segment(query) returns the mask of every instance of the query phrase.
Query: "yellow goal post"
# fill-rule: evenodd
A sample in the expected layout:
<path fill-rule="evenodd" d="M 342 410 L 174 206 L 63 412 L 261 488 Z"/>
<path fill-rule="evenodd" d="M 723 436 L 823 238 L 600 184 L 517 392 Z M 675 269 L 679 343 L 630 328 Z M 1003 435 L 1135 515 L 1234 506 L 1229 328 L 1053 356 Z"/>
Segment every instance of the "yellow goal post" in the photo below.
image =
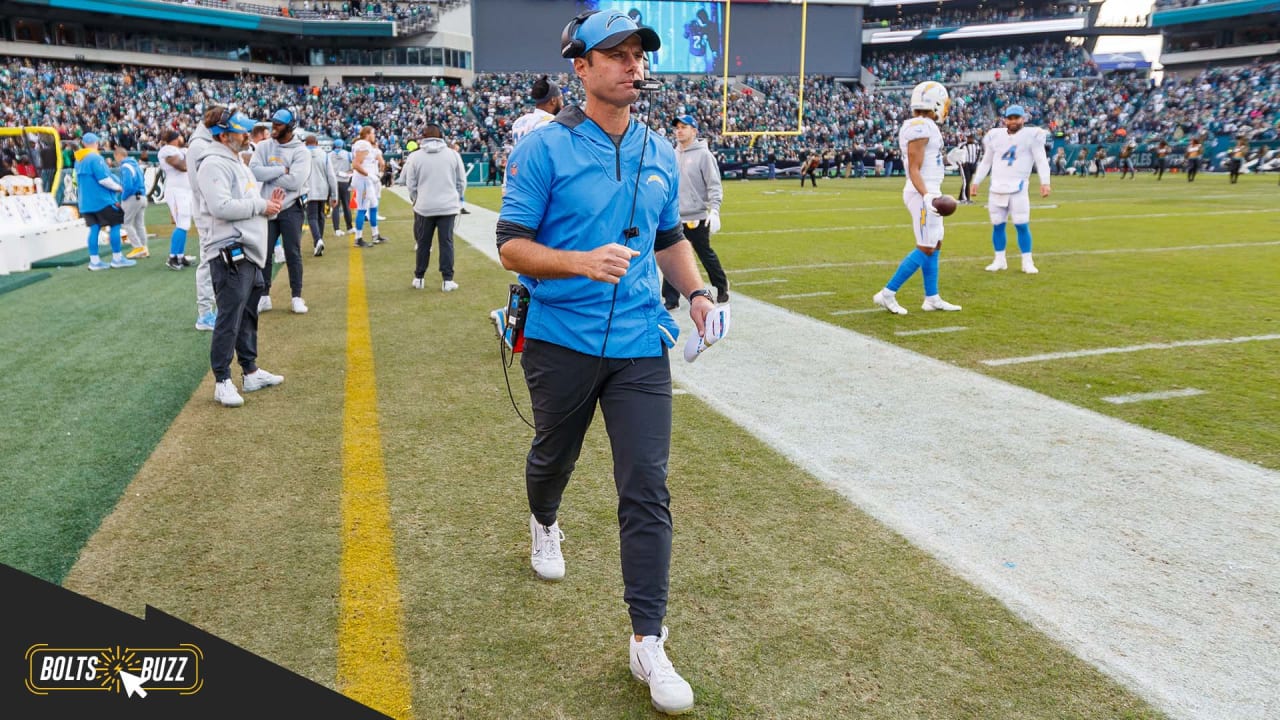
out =
<path fill-rule="evenodd" d="M 731 20 L 733 0 L 725 0 L 725 18 L 723 48 L 722 105 L 721 109 L 722 119 L 721 136 L 750 136 L 750 146 L 754 147 L 757 140 L 765 136 L 799 136 L 803 134 L 805 72 L 805 51 L 806 45 L 808 0 L 801 0 L 801 20 L 799 82 L 796 129 L 775 131 L 769 130 L 747 130 L 729 131 L 728 126 L 729 72 L 730 58 Z"/>

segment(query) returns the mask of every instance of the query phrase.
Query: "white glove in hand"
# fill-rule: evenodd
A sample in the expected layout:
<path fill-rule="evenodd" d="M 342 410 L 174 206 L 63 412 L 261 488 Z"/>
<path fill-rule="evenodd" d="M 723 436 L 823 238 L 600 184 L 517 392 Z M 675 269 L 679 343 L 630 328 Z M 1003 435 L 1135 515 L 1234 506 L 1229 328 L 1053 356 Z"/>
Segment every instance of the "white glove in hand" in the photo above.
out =
<path fill-rule="evenodd" d="M 926 193 L 924 196 L 924 205 L 927 212 L 931 215 L 938 216 L 940 215 L 934 206 L 933 201 L 942 195 L 938 193 Z"/>
<path fill-rule="evenodd" d="M 718 306 L 706 316 L 704 324 L 704 332 L 702 336 L 691 335 L 685 345 L 683 354 L 687 362 L 693 363 L 700 354 L 713 344 L 723 338 L 728 333 L 730 322 L 730 312 L 728 303 Z"/>
<path fill-rule="evenodd" d="M 719 232 L 721 227 L 721 220 L 718 211 L 712 211 L 707 218 L 710 233 L 714 234 Z"/>

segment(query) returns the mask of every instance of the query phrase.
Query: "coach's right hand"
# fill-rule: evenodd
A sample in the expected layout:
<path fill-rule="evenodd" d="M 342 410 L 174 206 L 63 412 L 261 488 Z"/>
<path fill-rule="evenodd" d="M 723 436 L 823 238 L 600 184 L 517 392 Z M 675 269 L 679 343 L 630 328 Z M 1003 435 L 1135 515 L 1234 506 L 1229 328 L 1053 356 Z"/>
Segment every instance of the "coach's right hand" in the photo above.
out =
<path fill-rule="evenodd" d="M 594 280 L 615 284 L 619 283 L 621 277 L 627 272 L 631 259 L 639 255 L 639 251 L 627 247 L 617 243 L 609 243 L 583 254 L 582 259 L 583 266 L 580 274 Z"/>

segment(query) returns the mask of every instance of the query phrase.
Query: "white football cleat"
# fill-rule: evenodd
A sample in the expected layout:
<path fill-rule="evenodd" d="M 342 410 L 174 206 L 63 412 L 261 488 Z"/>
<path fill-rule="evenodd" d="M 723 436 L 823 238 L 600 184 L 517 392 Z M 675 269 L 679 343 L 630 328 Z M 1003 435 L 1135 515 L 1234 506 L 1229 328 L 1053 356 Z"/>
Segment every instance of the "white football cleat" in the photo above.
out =
<path fill-rule="evenodd" d="M 944 311 L 951 312 L 960 311 L 963 307 L 948 302 L 940 298 L 940 296 L 926 297 L 921 309 L 927 312 L 932 311 Z"/>
<path fill-rule="evenodd" d="M 243 397 L 237 391 L 232 381 L 228 379 L 216 383 L 214 397 L 215 401 L 226 407 L 241 407 L 244 403 Z"/>
<path fill-rule="evenodd" d="M 1034 264 L 1031 258 L 1023 258 L 1021 263 L 1022 267 L 1022 272 L 1028 274 L 1038 274 L 1038 269 Z"/>
<path fill-rule="evenodd" d="M 891 313 L 899 315 L 907 315 L 908 311 L 899 304 L 896 299 L 896 293 L 883 289 L 873 296 L 873 302 L 877 305 L 884 308 Z"/>
<path fill-rule="evenodd" d="M 636 640 L 634 634 L 630 637 L 630 668 L 634 677 L 649 686 L 652 704 L 657 710 L 670 715 L 683 714 L 694 706 L 694 696 L 691 686 L 679 675 L 666 655 L 664 646 L 669 630 L 664 626 L 660 636 L 644 636 L 640 642 Z"/>
<path fill-rule="evenodd" d="M 270 373 L 260 368 L 251 373 L 244 375 L 243 382 L 243 388 L 245 393 L 254 392 L 269 387 L 281 384 L 285 380 L 283 376 Z"/>
<path fill-rule="evenodd" d="M 557 581 L 565 576 L 565 566 L 560 544 L 566 538 L 560 529 L 557 522 L 548 527 L 540 524 L 531 513 L 530 521 L 531 543 L 531 564 L 538 577 L 544 580 Z"/>
<path fill-rule="evenodd" d="M 997 257 L 992 263 L 985 267 L 985 271 L 994 272 L 1008 269 L 1007 268 L 1007 260 L 1002 257 Z"/>

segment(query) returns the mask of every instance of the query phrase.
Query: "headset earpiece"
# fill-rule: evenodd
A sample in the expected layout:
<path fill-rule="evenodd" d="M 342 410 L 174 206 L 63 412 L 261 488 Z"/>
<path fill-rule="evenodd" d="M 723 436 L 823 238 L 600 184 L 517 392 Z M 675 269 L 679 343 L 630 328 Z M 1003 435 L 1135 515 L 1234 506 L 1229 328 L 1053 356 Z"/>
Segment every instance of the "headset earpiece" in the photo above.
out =
<path fill-rule="evenodd" d="M 586 51 L 585 42 L 576 37 L 577 32 L 586 19 L 599 11 L 591 10 L 582 13 L 574 17 L 564 28 L 561 35 L 561 54 L 564 59 L 571 59 L 582 57 Z"/>

